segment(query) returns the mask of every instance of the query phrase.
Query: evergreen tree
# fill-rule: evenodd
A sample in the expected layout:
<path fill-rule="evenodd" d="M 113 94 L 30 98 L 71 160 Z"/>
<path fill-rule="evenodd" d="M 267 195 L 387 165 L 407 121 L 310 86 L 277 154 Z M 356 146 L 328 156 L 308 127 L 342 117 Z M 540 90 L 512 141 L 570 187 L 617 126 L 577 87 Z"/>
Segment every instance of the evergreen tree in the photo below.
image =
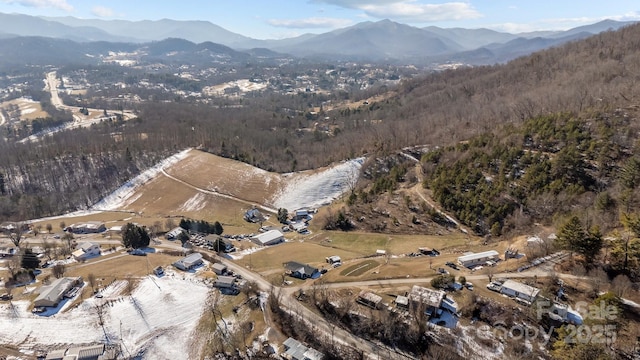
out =
<path fill-rule="evenodd" d="M 577 216 L 574 216 L 568 220 L 560 230 L 558 236 L 558 241 L 561 247 L 577 253 L 583 256 L 587 265 L 592 264 L 595 258 L 599 253 L 603 244 L 602 236 L 598 227 L 591 228 L 588 232 L 584 230 L 583 226 L 580 220 Z"/>
<path fill-rule="evenodd" d="M 222 234 L 224 230 L 220 222 L 216 221 L 213 226 L 213 233 L 217 235 L 221 235 Z"/>
<path fill-rule="evenodd" d="M 22 258 L 21 264 L 22 268 L 29 269 L 33 269 L 38 268 L 40 264 L 40 260 L 38 259 L 36 254 L 30 249 L 25 249 Z"/>
<path fill-rule="evenodd" d="M 134 249 L 146 247 L 150 244 L 150 238 L 148 232 L 143 228 L 131 223 L 127 223 L 122 231 L 122 244 L 127 248 L 134 248 Z"/>
<path fill-rule="evenodd" d="M 277 217 L 278 221 L 283 224 L 286 224 L 288 219 L 288 210 L 284 208 L 279 208 L 278 210 Z"/>

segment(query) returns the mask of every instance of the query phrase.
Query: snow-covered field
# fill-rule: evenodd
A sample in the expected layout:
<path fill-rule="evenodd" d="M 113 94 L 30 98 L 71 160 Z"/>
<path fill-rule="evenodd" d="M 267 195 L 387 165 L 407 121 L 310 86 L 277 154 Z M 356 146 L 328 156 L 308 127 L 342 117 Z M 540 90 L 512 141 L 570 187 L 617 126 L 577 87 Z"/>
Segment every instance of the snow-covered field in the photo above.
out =
<path fill-rule="evenodd" d="M 91 210 L 101 210 L 105 211 L 114 210 L 121 210 L 141 196 L 141 194 L 136 194 L 136 192 L 142 185 L 151 180 L 159 174 L 164 167 L 171 165 L 185 158 L 191 149 L 187 149 L 169 157 L 132 179 L 128 181 L 123 185 L 112 193 L 91 207 Z"/>
<path fill-rule="evenodd" d="M 301 173 L 284 174 L 287 184 L 273 199 L 272 201 L 274 208 L 285 208 L 290 211 L 302 208 L 314 208 L 329 204 L 340 196 L 354 186 L 358 178 L 360 170 L 365 158 L 356 158 L 339 164 L 309 175 Z"/>
<path fill-rule="evenodd" d="M 89 298 L 73 309 L 47 317 L 32 314 L 28 310 L 30 303 L 26 301 L 14 301 L 12 305 L 4 301 L 0 307 L 0 343 L 15 346 L 24 351 L 30 351 L 34 349 L 54 349 L 73 344 L 108 342 L 121 344 L 125 355 L 143 353 L 145 359 L 181 359 L 196 357 L 192 352 L 191 340 L 197 324 L 203 312 L 208 295 L 209 288 L 191 274 L 184 276 L 176 274 L 157 278 L 147 277 L 142 280 L 131 296 L 123 296 L 119 295 L 125 285 L 121 282 L 115 283 L 106 289 L 102 299 Z M 98 325 L 97 304 L 104 304 L 104 330 Z"/>

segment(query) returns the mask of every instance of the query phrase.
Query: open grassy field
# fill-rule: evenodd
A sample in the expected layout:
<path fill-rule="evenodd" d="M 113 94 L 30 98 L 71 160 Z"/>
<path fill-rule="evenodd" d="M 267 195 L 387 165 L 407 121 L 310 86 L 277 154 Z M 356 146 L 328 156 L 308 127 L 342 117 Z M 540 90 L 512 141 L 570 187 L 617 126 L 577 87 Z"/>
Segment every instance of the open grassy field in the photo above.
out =
<path fill-rule="evenodd" d="M 249 209 L 250 205 L 224 197 L 200 192 L 163 175 L 157 177 L 149 182 L 138 192 L 137 199 L 126 206 L 125 210 L 136 212 L 146 217 L 177 216 L 214 221 L 219 221 L 224 224 L 241 227 L 246 224 L 242 218 L 245 211 Z"/>
<path fill-rule="evenodd" d="M 13 116 L 14 112 L 9 109 L 19 109 L 20 119 L 23 120 L 32 120 L 38 118 L 44 118 L 48 116 L 48 114 L 42 110 L 40 103 L 22 98 L 16 99 L 0 103 L 0 109 L 8 110 L 10 115 Z"/>
<path fill-rule="evenodd" d="M 341 276 L 359 276 L 379 266 L 379 262 L 375 260 L 366 260 L 361 262 L 360 262 L 343 269 L 340 273 Z"/>
<path fill-rule="evenodd" d="M 329 265 L 325 262 L 325 258 L 333 255 L 337 255 L 346 260 L 358 257 L 359 255 L 344 249 L 333 249 L 306 242 L 289 242 L 265 248 L 246 256 L 237 262 L 245 266 L 250 266 L 254 271 L 261 272 L 266 272 L 272 270 L 284 270 L 282 263 L 293 261 L 320 267 Z"/>
<path fill-rule="evenodd" d="M 68 267 L 65 276 L 82 276 L 86 281 L 88 274 L 94 274 L 97 278 L 102 279 L 103 283 L 107 284 L 114 280 L 119 280 L 126 279 L 130 277 L 140 277 L 152 274 L 153 269 L 158 266 L 167 267 L 180 258 L 162 253 L 151 253 L 146 256 L 136 256 L 130 255 L 125 252 L 115 252 L 115 253 L 88 260 L 86 263 L 78 263 Z"/>
<path fill-rule="evenodd" d="M 384 250 L 393 254 L 402 254 L 415 252 L 421 247 L 431 247 L 439 250 L 463 246 L 468 242 L 466 234 L 458 233 L 454 233 L 445 236 L 429 235 L 391 235 L 374 233 L 328 231 L 322 236 L 317 236 L 313 239 L 320 245 L 333 248 L 346 250 L 358 253 L 365 256 L 375 254 L 377 250 Z"/>
<path fill-rule="evenodd" d="M 240 199 L 259 204 L 265 204 L 281 187 L 283 182 L 281 175 L 274 173 L 270 173 L 247 164 L 237 161 L 224 158 L 200 151 L 191 151 L 185 159 L 166 169 L 167 173 L 198 188 L 205 189 L 236 197 Z"/>

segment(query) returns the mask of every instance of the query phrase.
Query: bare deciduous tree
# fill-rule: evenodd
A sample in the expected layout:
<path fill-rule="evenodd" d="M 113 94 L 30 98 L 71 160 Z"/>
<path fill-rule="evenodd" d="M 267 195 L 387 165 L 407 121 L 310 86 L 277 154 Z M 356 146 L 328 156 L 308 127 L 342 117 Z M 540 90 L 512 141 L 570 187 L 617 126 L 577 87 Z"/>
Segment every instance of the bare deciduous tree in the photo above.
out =
<path fill-rule="evenodd" d="M 52 274 L 58 279 L 64 276 L 64 275 L 66 271 L 66 265 L 58 263 L 59 264 L 54 265 L 52 269 Z"/>
<path fill-rule="evenodd" d="M 92 292 L 95 292 L 96 281 L 96 277 L 95 274 L 91 273 L 90 272 L 87 276 L 87 280 L 90 286 L 91 286 Z"/>

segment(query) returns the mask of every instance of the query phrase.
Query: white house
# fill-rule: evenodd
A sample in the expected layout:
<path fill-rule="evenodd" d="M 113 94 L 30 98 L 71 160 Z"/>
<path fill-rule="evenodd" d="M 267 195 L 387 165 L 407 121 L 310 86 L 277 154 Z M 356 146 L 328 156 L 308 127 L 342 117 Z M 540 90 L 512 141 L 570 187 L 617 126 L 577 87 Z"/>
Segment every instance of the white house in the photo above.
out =
<path fill-rule="evenodd" d="M 277 244 L 284 241 L 284 234 L 280 231 L 274 229 L 251 237 L 251 240 L 258 245 L 264 246 Z"/>
<path fill-rule="evenodd" d="M 484 251 L 486 252 L 468 254 L 458 257 L 458 263 L 463 266 L 469 268 L 479 265 L 485 265 L 489 261 L 495 261 L 499 260 L 499 254 L 496 250 Z"/>
<path fill-rule="evenodd" d="M 500 291 L 501 293 L 511 297 L 518 298 L 527 302 L 528 303 L 534 302 L 540 292 L 540 289 L 512 280 L 506 280 L 502 285 Z"/>
<path fill-rule="evenodd" d="M 78 261 L 82 261 L 92 257 L 99 256 L 101 252 L 99 244 L 90 242 L 84 242 L 77 245 L 77 250 L 72 253 L 73 257 Z"/>
<path fill-rule="evenodd" d="M 198 253 L 192 253 L 186 257 L 173 263 L 174 266 L 179 269 L 185 271 L 192 269 L 197 266 L 203 263 L 203 261 L 202 254 Z"/>

